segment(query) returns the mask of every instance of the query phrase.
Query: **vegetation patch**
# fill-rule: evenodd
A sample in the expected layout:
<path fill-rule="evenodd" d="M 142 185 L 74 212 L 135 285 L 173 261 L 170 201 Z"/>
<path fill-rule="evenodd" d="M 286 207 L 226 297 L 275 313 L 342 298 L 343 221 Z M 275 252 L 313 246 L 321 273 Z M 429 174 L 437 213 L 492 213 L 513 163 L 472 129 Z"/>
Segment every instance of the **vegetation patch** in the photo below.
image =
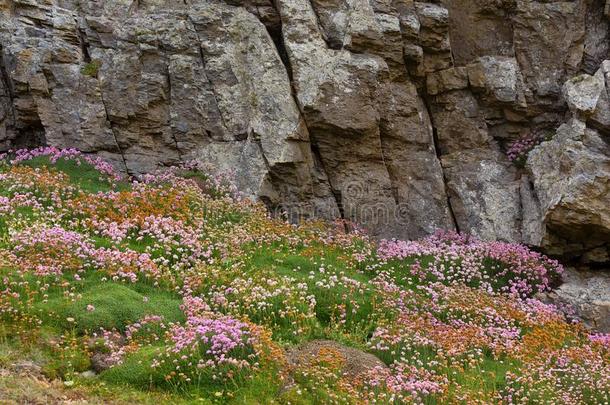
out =
<path fill-rule="evenodd" d="M 399 404 L 490 403 L 607 403 L 610 399 L 610 336 L 592 333 L 557 308 L 538 301 L 535 294 L 553 289 L 561 280 L 561 264 L 522 245 L 482 241 L 465 235 L 442 231 L 418 241 L 374 241 L 361 231 L 346 232 L 345 224 L 310 221 L 297 226 L 269 217 L 263 206 L 242 198 L 227 175 L 214 175 L 210 169 L 192 162 L 133 179 L 125 179 L 106 162 L 73 150 L 42 148 L 0 155 L 0 401 L 37 402 L 46 385 L 49 397 L 120 403 L 201 403 L 264 404 L 377 403 Z M 313 347 L 307 359 L 294 360 L 294 353 Z M 353 362 L 365 358 L 367 367 Z M 19 372 L 27 376 L 17 382 Z"/>

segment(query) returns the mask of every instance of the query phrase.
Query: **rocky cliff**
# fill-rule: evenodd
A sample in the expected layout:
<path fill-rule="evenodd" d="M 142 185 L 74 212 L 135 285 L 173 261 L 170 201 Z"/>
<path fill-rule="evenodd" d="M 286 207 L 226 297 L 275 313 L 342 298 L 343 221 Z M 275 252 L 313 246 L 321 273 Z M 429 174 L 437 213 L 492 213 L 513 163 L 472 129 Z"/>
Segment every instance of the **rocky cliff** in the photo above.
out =
<path fill-rule="evenodd" d="M 397 0 L 229 0 L 225 2 L 190 0 L 1 0 L 0 150 L 41 144 L 75 148 L 102 155 L 127 173 L 136 174 L 161 166 L 194 159 L 210 163 L 220 170 L 233 169 L 241 190 L 264 201 L 271 210 L 283 210 L 293 217 L 347 218 L 368 227 L 375 235 L 416 238 L 440 228 L 469 232 L 482 238 L 524 242 L 582 262 L 610 262 L 610 0 L 443 0 L 429 3 Z M 507 157 L 509 146 L 519 139 L 539 143 L 521 167 Z"/>

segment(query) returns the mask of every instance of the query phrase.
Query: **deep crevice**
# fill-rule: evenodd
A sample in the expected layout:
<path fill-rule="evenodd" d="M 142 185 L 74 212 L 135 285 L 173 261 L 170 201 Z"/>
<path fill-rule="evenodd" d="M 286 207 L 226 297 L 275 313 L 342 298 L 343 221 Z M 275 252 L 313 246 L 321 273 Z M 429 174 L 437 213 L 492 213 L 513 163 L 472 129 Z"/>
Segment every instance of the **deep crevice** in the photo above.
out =
<path fill-rule="evenodd" d="M 312 137 L 310 127 L 307 122 L 305 114 L 301 105 L 298 100 L 297 93 L 294 83 L 294 75 L 287 48 L 284 40 L 283 29 L 283 22 L 280 18 L 280 30 L 281 34 L 279 40 L 274 42 L 276 49 L 285 68 L 289 81 L 292 99 L 299 111 L 300 117 L 307 131 L 309 138 L 310 149 L 314 160 L 314 164 L 316 168 L 323 172 L 329 189 L 334 199 L 340 216 L 342 220 L 346 219 L 340 190 L 336 190 L 333 186 L 329 175 L 324 164 L 319 147 L 315 141 L 315 137 Z M 281 17 L 278 7 L 274 0 L 273 4 L 276 10 Z M 347 227 L 344 223 L 345 230 L 348 231 Z"/>
<path fill-rule="evenodd" d="M 315 165 L 323 172 L 328 182 L 329 188 L 337 206 L 341 219 L 345 222 L 346 218 L 344 208 L 342 201 L 341 191 L 333 187 L 330 178 L 327 171 L 318 146 L 313 140 L 310 140 L 310 147 L 313 157 L 315 161 Z M 344 226 L 346 233 L 348 230 L 346 224 L 344 222 Z"/>
<path fill-rule="evenodd" d="M 105 115 L 109 125 L 112 134 L 118 151 L 122 159 L 123 164 L 125 168 L 125 172 L 129 175 L 131 174 L 128 168 L 124 154 L 117 137 L 115 131 L 114 125 L 110 118 L 107 106 L 103 96 L 103 92 L 101 84 L 98 78 L 98 82 L 100 86 L 100 97 L 102 104 L 104 108 Z"/>
<path fill-rule="evenodd" d="M 8 100 L 7 117 L 6 115 L 2 123 L 5 123 L 5 128 L 9 126 L 13 127 L 15 124 L 14 97 L 13 90 L 10 86 L 9 76 L 4 62 L 4 54 L 2 45 L 0 44 L 0 82 L 6 94 L 1 97 Z M 7 140 L 10 148 L 11 144 L 16 140 Z M 10 125 L 7 125 L 7 120 Z"/>
<path fill-rule="evenodd" d="M 272 169 L 267 157 L 266 156 L 264 152 L 264 149 L 262 145 L 261 139 L 254 136 L 252 136 L 252 138 L 254 142 L 257 146 L 259 150 L 264 163 L 267 170 L 268 174 L 270 174 Z"/>
<path fill-rule="evenodd" d="M 178 153 L 179 160 L 183 160 L 180 158 L 182 157 L 181 153 L 176 136 L 173 130 L 171 120 L 171 116 L 172 94 L 172 86 L 171 75 L 169 69 L 169 63 L 166 69 L 167 84 L 168 88 L 168 100 L 167 100 L 169 120 L 169 128 L 171 137 L 174 143 L 176 149 Z"/>
<path fill-rule="evenodd" d="M 448 210 L 455 228 L 456 232 L 460 233 L 460 229 L 451 201 L 450 191 L 448 185 L 448 180 L 446 176 L 445 169 L 442 164 L 442 155 L 436 126 L 434 124 L 434 118 L 431 111 L 430 102 L 427 97 L 422 97 L 422 103 L 425 108 L 429 118 L 432 130 L 434 148 L 439 165 L 441 169 Z"/>
<path fill-rule="evenodd" d="M 89 51 L 89 45 L 86 33 L 80 25 L 76 19 L 75 20 L 77 27 L 77 31 L 76 29 L 77 36 L 82 53 L 83 57 L 83 61 L 86 63 L 91 63 L 91 57 Z"/>

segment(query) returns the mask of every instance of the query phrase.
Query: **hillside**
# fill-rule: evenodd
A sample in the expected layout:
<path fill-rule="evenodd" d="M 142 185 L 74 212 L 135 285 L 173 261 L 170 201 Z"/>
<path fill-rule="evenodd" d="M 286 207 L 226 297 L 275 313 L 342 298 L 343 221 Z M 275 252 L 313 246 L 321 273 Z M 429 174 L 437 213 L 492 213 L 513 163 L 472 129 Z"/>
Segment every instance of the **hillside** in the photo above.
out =
<path fill-rule="evenodd" d="M 610 402 L 610 336 L 592 332 L 558 308 L 541 302 L 533 296 L 559 286 L 563 268 L 558 262 L 518 244 L 482 241 L 464 234 L 441 232 L 417 241 L 375 240 L 349 222 L 306 221 L 298 225 L 271 218 L 263 205 L 242 197 L 228 176 L 211 175 L 202 165 L 186 163 L 132 179 L 121 176 L 104 160 L 72 150 L 41 148 L 0 156 L 0 401 L 11 403 L 226 403 L 237 404 L 424 403 L 601 404 Z"/>
<path fill-rule="evenodd" d="M 121 172 L 136 176 L 191 160 L 212 164 L 221 172 L 231 170 L 241 192 L 264 203 L 271 212 L 287 212 L 292 219 L 344 219 L 366 227 L 373 237 L 415 239 L 431 236 L 437 228 L 467 233 L 482 239 L 524 243 L 566 260 L 593 267 L 610 268 L 610 0 L 180 0 L 11 0 L 0 2 L 0 151 L 43 146 L 77 149 L 106 158 Z"/>

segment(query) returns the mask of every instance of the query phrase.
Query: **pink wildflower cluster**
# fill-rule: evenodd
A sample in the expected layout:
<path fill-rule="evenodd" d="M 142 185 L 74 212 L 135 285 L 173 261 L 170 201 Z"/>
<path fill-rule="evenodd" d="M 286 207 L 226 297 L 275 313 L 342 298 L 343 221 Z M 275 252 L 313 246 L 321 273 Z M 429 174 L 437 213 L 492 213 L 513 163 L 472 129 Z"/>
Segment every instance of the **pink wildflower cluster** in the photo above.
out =
<path fill-rule="evenodd" d="M 201 298 L 186 296 L 182 307 L 188 317 L 185 325 L 174 325 L 170 332 L 170 339 L 172 343 L 171 352 L 179 353 L 185 350 L 205 355 L 209 359 L 200 359 L 198 365 L 213 366 L 227 362 L 236 365 L 244 365 L 242 361 L 230 357 L 230 353 L 236 349 L 243 348 L 252 343 L 252 338 L 248 330 L 248 324 L 229 317 L 221 316 L 209 311 L 209 307 Z"/>
<path fill-rule="evenodd" d="M 558 262 L 530 249 L 523 245 L 503 242 L 485 242 L 472 237 L 467 237 L 452 232 L 440 233 L 418 241 L 381 240 L 377 253 L 379 258 L 386 261 L 412 259 L 415 263 L 410 267 L 413 277 L 425 278 L 431 281 L 440 281 L 448 285 L 465 284 L 484 289 L 490 292 L 497 291 L 519 296 L 524 298 L 543 291 L 548 291 L 556 280 L 563 272 L 563 268 Z"/>
<path fill-rule="evenodd" d="M 59 159 L 75 161 L 79 166 L 83 160 L 84 161 L 91 165 L 99 172 L 108 176 L 115 181 L 121 180 L 121 175 L 117 173 L 111 164 L 99 157 L 86 155 L 76 149 L 62 149 L 54 147 L 40 147 L 35 149 L 21 149 L 14 152 L 14 158 L 10 161 L 13 165 L 40 157 L 48 157 L 51 163 L 56 163 Z"/>
<path fill-rule="evenodd" d="M 249 324 L 230 317 L 209 311 L 209 306 L 200 298 L 186 296 L 183 307 L 188 320 L 183 324 L 172 324 L 167 334 L 166 348 L 151 364 L 152 369 L 166 370 L 170 367 L 174 369 L 166 375 L 166 381 L 178 377 L 177 383 L 187 383 L 197 379 L 203 374 L 211 375 L 213 380 L 225 378 L 243 370 L 250 370 L 256 366 L 257 353 L 253 346 L 257 340 Z"/>
<path fill-rule="evenodd" d="M 164 331 L 167 327 L 163 321 L 163 317 L 156 315 L 147 315 L 139 320 L 126 326 L 124 334 L 115 329 L 111 330 L 102 329 L 98 332 L 92 334 L 95 341 L 94 349 L 98 350 L 101 348 L 106 353 L 105 358 L 105 363 L 110 367 L 121 365 L 127 355 L 138 350 L 142 346 L 148 344 L 154 344 L 158 342 L 162 339 L 160 332 Z"/>
<path fill-rule="evenodd" d="M 407 403 L 420 404 L 424 403 L 425 398 L 443 392 L 446 388 L 448 383 L 447 379 L 441 376 L 437 375 L 433 372 L 404 363 L 400 362 L 392 364 L 389 369 L 378 366 L 373 368 L 368 372 L 365 384 L 367 391 L 369 391 L 368 397 L 372 400 L 380 394 L 375 395 L 375 391 L 379 388 L 384 388 L 392 396 L 384 398 L 391 403 Z"/>
<path fill-rule="evenodd" d="M 13 246 L 13 253 L 16 258 L 18 266 L 24 271 L 30 271 L 37 275 L 43 276 L 50 275 L 61 275 L 65 270 L 76 271 L 81 271 L 91 264 L 91 258 L 95 251 L 93 244 L 83 235 L 73 231 L 68 231 L 60 227 L 38 229 L 29 228 L 13 236 L 12 240 Z"/>
<path fill-rule="evenodd" d="M 121 333 L 115 330 L 107 331 L 109 330 L 102 330 L 98 333 L 94 333 L 92 337 L 99 340 L 95 343 L 100 347 L 103 348 L 107 355 L 105 359 L 106 364 L 110 367 L 116 366 L 122 364 L 125 357 L 129 350 L 125 343 L 124 339 Z"/>
<path fill-rule="evenodd" d="M 594 333 L 589 335 L 589 338 L 591 342 L 598 344 L 607 348 L 610 350 L 610 333 L 602 334 L 604 333 Z"/>
<path fill-rule="evenodd" d="M 128 340 L 133 340 L 139 335 L 143 335 L 146 339 L 152 335 L 153 341 L 157 341 L 161 338 L 157 334 L 153 333 L 146 329 L 151 326 L 158 326 L 162 331 L 167 327 L 163 322 L 163 317 L 158 315 L 147 315 L 143 317 L 143 318 L 136 322 L 127 326 L 125 331 L 125 335 Z"/>
<path fill-rule="evenodd" d="M 12 236 L 13 253 L 16 259 L 16 264 L 22 272 L 31 272 L 40 276 L 54 275 L 60 276 L 67 272 L 81 272 L 89 268 L 97 269 L 104 271 L 115 279 L 126 279 L 132 282 L 137 281 L 138 275 L 153 277 L 158 275 L 158 268 L 147 253 L 139 253 L 129 249 L 122 250 L 105 248 L 96 248 L 91 240 L 83 234 L 57 227 L 47 228 L 28 228 Z"/>
<path fill-rule="evenodd" d="M 7 198 L 9 197 L 0 196 L 0 214 L 8 214 L 12 211 L 10 205 L 11 199 Z"/>
<path fill-rule="evenodd" d="M 226 197 L 236 200 L 241 199 L 241 194 L 237 188 L 235 181 L 235 174 L 233 171 L 225 172 L 218 172 L 210 166 L 198 161 L 188 161 L 172 167 L 160 169 L 154 172 L 145 174 L 139 177 L 139 181 L 145 184 L 184 183 L 195 182 L 201 191 L 215 198 Z M 185 178 L 184 174 L 188 172 L 193 175 L 189 178 Z"/>
<path fill-rule="evenodd" d="M 507 152 L 506 152 L 509 160 L 518 164 L 522 165 L 524 164 L 528 154 L 534 147 L 540 143 L 540 139 L 531 135 L 530 135 L 515 141 L 509 145 Z"/>
<path fill-rule="evenodd" d="M 154 278 L 158 276 L 159 272 L 158 268 L 151 258 L 149 254 L 136 252 L 130 249 L 121 250 L 117 249 L 99 248 L 94 251 L 92 258 L 97 268 L 103 270 L 111 276 L 115 281 L 120 279 L 132 282 L 136 282 L 139 275 L 150 278 Z"/>

